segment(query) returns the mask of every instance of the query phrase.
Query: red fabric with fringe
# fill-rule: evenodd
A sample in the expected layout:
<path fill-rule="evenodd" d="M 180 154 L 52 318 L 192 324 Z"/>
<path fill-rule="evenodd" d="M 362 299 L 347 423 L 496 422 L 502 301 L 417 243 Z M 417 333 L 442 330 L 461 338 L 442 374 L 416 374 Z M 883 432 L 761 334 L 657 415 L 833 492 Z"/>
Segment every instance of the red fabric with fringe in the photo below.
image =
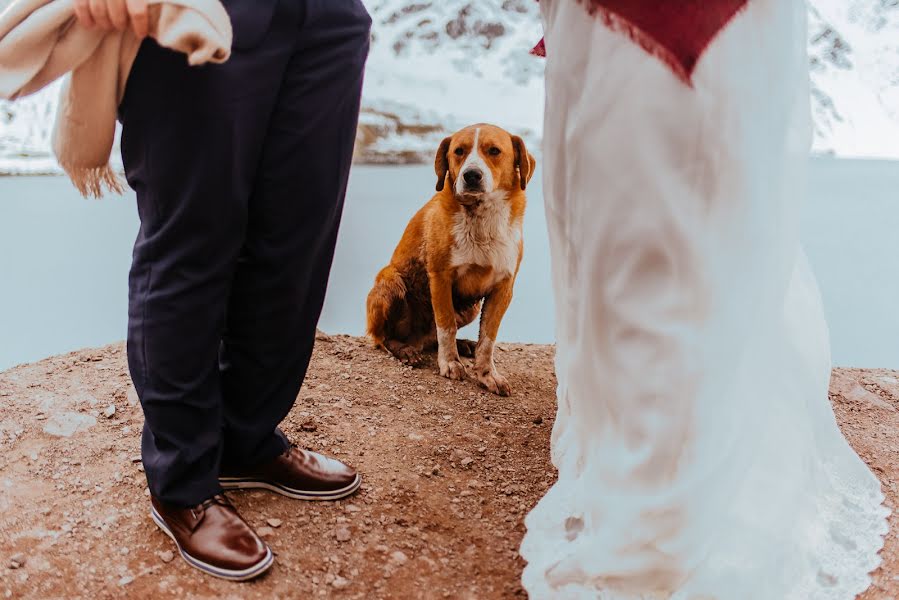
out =
<path fill-rule="evenodd" d="M 682 80 L 690 85 L 692 74 L 704 51 L 716 36 L 746 4 L 748 0 L 578 0 L 587 5 L 587 10 L 601 19 L 609 28 L 627 35 L 647 51 L 665 62 Z M 543 39 L 531 52 L 539 56 L 545 56 L 546 51 Z"/>

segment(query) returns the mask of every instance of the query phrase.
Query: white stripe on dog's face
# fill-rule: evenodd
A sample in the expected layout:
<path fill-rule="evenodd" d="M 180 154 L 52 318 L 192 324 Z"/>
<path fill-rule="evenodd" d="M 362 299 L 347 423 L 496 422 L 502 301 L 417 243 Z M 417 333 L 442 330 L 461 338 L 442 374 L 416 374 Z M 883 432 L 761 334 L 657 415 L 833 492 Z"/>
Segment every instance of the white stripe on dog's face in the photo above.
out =
<path fill-rule="evenodd" d="M 481 154 L 479 143 L 480 128 L 476 128 L 473 145 L 466 159 L 462 165 L 455 183 L 455 191 L 457 195 L 478 195 L 493 192 L 495 184 L 492 172 Z M 478 189 L 472 189 L 467 187 L 465 177 L 466 171 L 472 171 L 479 172 L 482 178 Z"/>

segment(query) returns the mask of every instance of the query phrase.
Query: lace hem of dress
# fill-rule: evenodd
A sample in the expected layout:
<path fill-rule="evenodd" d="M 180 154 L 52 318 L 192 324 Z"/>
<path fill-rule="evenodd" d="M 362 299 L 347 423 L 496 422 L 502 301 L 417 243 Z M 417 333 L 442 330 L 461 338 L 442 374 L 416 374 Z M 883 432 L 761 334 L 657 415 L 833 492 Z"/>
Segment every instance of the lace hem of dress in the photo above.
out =
<path fill-rule="evenodd" d="M 778 583 L 771 582 L 762 595 L 747 595 L 740 598 L 779 598 L 783 600 L 853 600 L 872 585 L 871 575 L 880 565 L 884 538 L 889 528 L 887 519 L 892 512 L 883 504 L 885 499 L 878 480 L 870 474 L 860 481 L 846 479 L 835 465 L 822 465 L 831 490 L 811 503 L 812 509 L 807 511 L 804 541 L 784 539 L 780 547 L 785 550 L 785 560 L 792 567 L 782 572 Z M 599 587 L 594 583 L 604 578 L 581 570 L 580 583 L 554 587 L 551 574 L 554 569 L 545 562 L 547 555 L 564 555 L 566 525 L 571 521 L 570 515 L 581 514 L 577 481 L 568 480 L 546 496 L 553 499 L 536 508 L 527 521 L 529 535 L 521 549 L 524 558 L 535 563 L 525 568 L 524 580 L 533 597 L 560 600 L 687 600 L 699 597 L 710 600 L 727 600 L 730 596 L 721 591 L 695 590 L 689 584 L 675 592 L 627 594 Z M 717 588 L 733 590 L 734 581 L 724 581 Z M 773 574 L 755 573 L 748 579 L 757 581 Z"/>
<path fill-rule="evenodd" d="M 833 491 L 818 501 L 819 522 L 828 526 L 817 530 L 820 551 L 813 555 L 820 566 L 812 581 L 806 580 L 806 586 L 793 592 L 791 598 L 800 599 L 811 598 L 823 600 L 851 600 L 869 588 L 872 583 L 871 573 L 879 567 L 882 560 L 880 553 L 884 545 L 884 537 L 889 530 L 888 519 L 891 512 L 884 504 L 885 499 L 878 480 L 872 475 L 867 481 L 855 482 L 844 479 L 835 465 L 824 465 L 833 487 Z"/>

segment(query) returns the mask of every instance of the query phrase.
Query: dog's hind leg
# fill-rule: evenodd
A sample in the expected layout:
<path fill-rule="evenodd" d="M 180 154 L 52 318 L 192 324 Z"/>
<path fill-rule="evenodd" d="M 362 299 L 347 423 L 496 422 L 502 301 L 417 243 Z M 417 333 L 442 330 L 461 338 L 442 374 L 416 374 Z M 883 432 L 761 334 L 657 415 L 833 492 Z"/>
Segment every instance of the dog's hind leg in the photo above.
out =
<path fill-rule="evenodd" d="M 386 343 L 393 333 L 391 325 L 391 318 L 396 316 L 397 309 L 401 309 L 405 303 L 406 285 L 400 273 L 392 266 L 387 266 L 378 273 L 373 287 L 368 295 L 366 304 L 367 322 L 367 333 L 377 347 L 387 348 Z"/>
<path fill-rule="evenodd" d="M 471 340 L 457 339 L 456 343 L 458 351 L 461 357 L 472 358 L 475 356 L 476 342 Z M 420 344 L 422 352 L 431 352 L 437 349 L 438 343 L 435 329 L 421 338 Z"/>
<path fill-rule="evenodd" d="M 457 349 L 460 356 L 467 358 L 473 358 L 475 354 L 477 343 L 472 340 L 462 339 L 457 339 Z"/>
<path fill-rule="evenodd" d="M 375 345 L 385 349 L 403 363 L 412 366 L 419 366 L 423 361 L 421 344 L 412 334 L 412 318 L 406 296 L 408 287 L 399 272 L 393 266 L 387 266 L 377 275 L 375 285 L 370 292 L 367 299 L 367 332 Z"/>
<path fill-rule="evenodd" d="M 393 339 L 389 339 L 385 341 L 384 346 L 392 355 L 404 364 L 415 367 L 421 365 L 424 360 L 420 346 Z"/>
<path fill-rule="evenodd" d="M 482 303 L 478 302 L 457 311 L 456 316 L 457 328 L 460 329 L 473 322 L 480 312 L 481 304 Z M 463 357 L 470 358 L 474 357 L 477 344 L 473 340 L 457 339 L 456 342 L 459 355 Z"/>

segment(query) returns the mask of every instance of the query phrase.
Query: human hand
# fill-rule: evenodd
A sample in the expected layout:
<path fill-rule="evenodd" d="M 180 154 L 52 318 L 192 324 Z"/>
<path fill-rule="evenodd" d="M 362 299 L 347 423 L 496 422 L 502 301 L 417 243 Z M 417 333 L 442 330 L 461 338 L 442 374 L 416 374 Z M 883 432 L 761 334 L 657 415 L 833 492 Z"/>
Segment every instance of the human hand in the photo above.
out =
<path fill-rule="evenodd" d="M 110 31 L 114 30 L 123 31 L 130 27 L 140 40 L 148 35 L 148 0 L 74 0 L 74 8 L 77 19 L 84 26 L 90 28 L 96 27 L 103 30 Z"/>

